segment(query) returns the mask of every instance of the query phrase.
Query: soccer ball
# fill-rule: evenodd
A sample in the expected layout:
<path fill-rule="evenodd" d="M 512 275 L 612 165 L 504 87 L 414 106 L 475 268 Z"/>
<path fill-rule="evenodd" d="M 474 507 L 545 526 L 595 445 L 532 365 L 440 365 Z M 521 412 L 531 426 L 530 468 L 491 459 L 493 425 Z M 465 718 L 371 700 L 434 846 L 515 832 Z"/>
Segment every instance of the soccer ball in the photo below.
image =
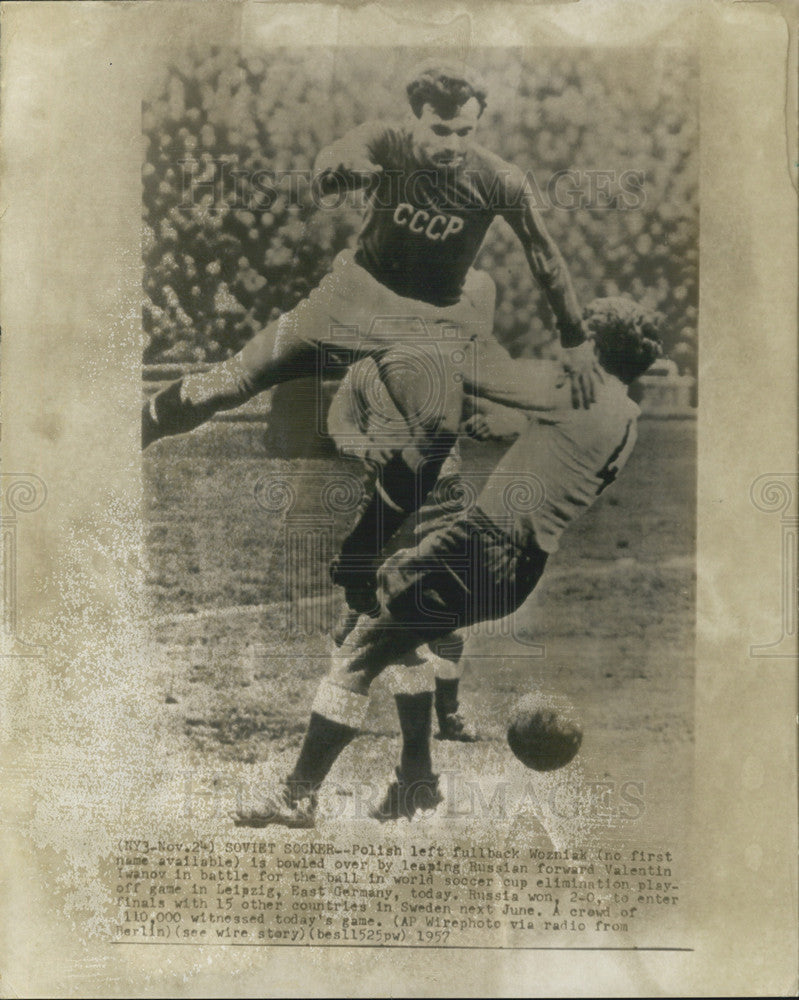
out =
<path fill-rule="evenodd" d="M 565 766 L 575 757 L 581 745 L 583 733 L 574 708 L 565 698 L 536 692 L 529 694 L 520 699 L 514 707 L 507 733 L 507 739 L 511 750 L 524 765 L 538 771 L 549 771 Z"/>

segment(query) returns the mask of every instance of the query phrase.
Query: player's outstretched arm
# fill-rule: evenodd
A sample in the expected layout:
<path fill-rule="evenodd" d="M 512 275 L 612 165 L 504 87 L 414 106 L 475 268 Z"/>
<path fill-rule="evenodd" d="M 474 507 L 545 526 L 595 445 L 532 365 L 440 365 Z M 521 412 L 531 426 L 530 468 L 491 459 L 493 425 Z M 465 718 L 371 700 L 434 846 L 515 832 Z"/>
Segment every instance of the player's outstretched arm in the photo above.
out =
<path fill-rule="evenodd" d="M 463 429 L 466 434 L 478 440 L 505 440 L 517 438 L 528 426 L 528 414 L 518 408 L 512 408 L 495 403 L 485 397 L 467 396 L 472 402 L 473 411 L 464 422 Z"/>
<path fill-rule="evenodd" d="M 595 398 L 595 379 L 601 380 L 601 374 L 596 363 L 592 347 L 585 343 L 586 337 L 579 305 L 565 260 L 548 232 L 531 193 L 525 184 L 522 189 L 519 210 L 508 215 L 508 220 L 522 243 L 531 271 L 544 292 L 554 315 L 564 355 L 564 364 L 571 380 L 573 405 L 588 407 Z"/>
<path fill-rule="evenodd" d="M 509 215 L 508 220 L 520 240 L 533 275 L 544 291 L 554 315 L 562 347 L 569 348 L 577 346 L 585 340 L 581 312 L 566 263 L 554 241 L 551 237 L 533 200 L 533 196 L 525 186 L 523 190 L 519 210 Z"/>
<path fill-rule="evenodd" d="M 467 361 L 461 371 L 465 392 L 510 407 L 534 411 L 546 411 L 567 408 L 571 405 L 571 399 L 567 373 L 562 365 L 556 362 L 530 359 L 513 359 L 497 342 L 475 342 L 476 359 Z"/>
<path fill-rule="evenodd" d="M 345 190 L 358 190 L 373 185 L 382 173 L 382 167 L 376 160 L 376 146 L 380 140 L 380 127 L 374 124 L 367 123 L 352 130 L 338 140 L 321 150 L 315 161 L 313 185 L 315 193 L 322 197 Z"/>

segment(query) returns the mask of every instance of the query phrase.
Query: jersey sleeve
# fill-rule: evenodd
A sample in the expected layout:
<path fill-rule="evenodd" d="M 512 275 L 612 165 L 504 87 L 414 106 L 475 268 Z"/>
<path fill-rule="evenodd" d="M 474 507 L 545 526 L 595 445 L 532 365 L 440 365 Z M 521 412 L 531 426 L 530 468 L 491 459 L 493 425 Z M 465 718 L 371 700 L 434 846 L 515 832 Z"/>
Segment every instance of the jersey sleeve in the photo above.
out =
<path fill-rule="evenodd" d="M 489 211 L 508 220 L 520 215 L 523 210 L 528 187 L 525 175 L 520 168 L 483 146 L 475 145 L 473 152 L 474 160 L 477 166 L 475 176 L 482 196 Z"/>
<path fill-rule="evenodd" d="M 476 362 L 469 372 L 464 372 L 464 386 L 468 392 L 506 406 L 537 411 L 567 409 L 571 407 L 571 394 L 567 376 L 562 366 L 557 362 L 528 359 L 514 359 L 496 342 L 476 342 Z"/>
<path fill-rule="evenodd" d="M 562 347 L 571 347 L 580 345 L 585 338 L 581 311 L 565 260 L 548 231 L 541 212 L 536 190 L 519 168 L 509 166 L 504 189 L 504 206 L 500 213 L 511 226 L 522 245 L 529 265 L 534 277 L 544 292 L 555 319 Z"/>
<path fill-rule="evenodd" d="M 514 226 L 519 225 L 524 216 L 525 211 L 535 202 L 534 194 L 523 171 L 514 165 L 506 163 L 495 184 L 499 189 L 501 199 L 497 206 L 497 213 Z"/>
<path fill-rule="evenodd" d="M 376 121 L 370 121 L 356 127 L 319 152 L 315 162 L 315 171 L 335 170 L 340 167 L 352 165 L 359 167 L 365 162 L 372 162 L 384 167 L 390 163 L 392 151 L 398 142 L 397 127 Z"/>

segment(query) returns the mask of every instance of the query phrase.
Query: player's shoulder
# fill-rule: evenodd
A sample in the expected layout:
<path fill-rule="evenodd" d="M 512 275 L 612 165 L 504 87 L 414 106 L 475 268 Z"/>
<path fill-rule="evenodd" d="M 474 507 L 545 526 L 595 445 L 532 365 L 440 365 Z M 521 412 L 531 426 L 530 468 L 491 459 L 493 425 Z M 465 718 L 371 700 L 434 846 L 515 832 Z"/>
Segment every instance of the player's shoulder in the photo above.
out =
<path fill-rule="evenodd" d="M 560 406 L 552 414 L 542 414 L 542 420 L 574 428 L 581 438 L 585 436 L 603 448 L 606 441 L 613 440 L 630 425 L 635 426 L 641 411 L 637 405 L 628 395 L 627 387 L 616 378 L 606 376 L 604 381 L 595 382 L 596 399 L 588 408 L 573 406 L 571 400 L 571 386 L 562 366 L 556 362 L 547 362 L 556 365 L 562 375 L 558 380 Z"/>
<path fill-rule="evenodd" d="M 628 387 L 616 378 L 612 378 L 608 381 L 606 376 L 606 381 L 599 394 L 599 408 L 604 416 L 604 422 L 609 433 L 615 433 L 615 428 L 623 426 L 636 425 L 641 412 L 639 407 L 630 397 L 628 393 Z"/>
<path fill-rule="evenodd" d="M 476 144 L 471 148 L 470 163 L 473 171 L 479 175 L 486 190 L 496 197 L 501 197 L 512 206 L 519 201 L 526 187 L 526 175 L 520 167 L 480 144 Z"/>
<path fill-rule="evenodd" d="M 522 183 L 525 178 L 525 173 L 519 166 L 488 148 L 482 145 L 475 143 L 472 148 L 473 159 L 486 170 L 518 183 Z"/>
<path fill-rule="evenodd" d="M 401 120 L 389 119 L 382 119 L 372 123 L 372 137 L 369 144 L 375 155 L 375 159 L 385 167 L 396 169 L 407 169 L 408 163 L 413 161 L 413 141 L 411 132 L 407 124 Z"/>
<path fill-rule="evenodd" d="M 641 410 L 637 403 L 627 395 L 626 400 L 627 410 L 629 415 L 632 420 L 637 420 L 641 413 Z"/>
<path fill-rule="evenodd" d="M 373 119 L 369 124 L 378 131 L 382 131 L 383 133 L 395 135 L 404 138 L 410 136 L 410 131 L 406 122 L 399 119 L 388 118 L 390 119 Z"/>
<path fill-rule="evenodd" d="M 499 172 L 505 172 L 520 169 L 487 147 L 478 143 L 474 143 L 471 148 L 470 153 L 471 158 L 475 165 Z"/>
<path fill-rule="evenodd" d="M 404 129 L 401 122 L 390 119 L 370 118 L 359 124 L 352 127 L 347 134 L 354 134 L 380 136 L 384 134 L 391 134 L 398 133 Z"/>
<path fill-rule="evenodd" d="M 640 416 L 641 412 L 640 407 L 629 395 L 629 387 L 618 380 L 614 379 L 617 395 L 619 408 L 626 418 L 635 421 Z"/>
<path fill-rule="evenodd" d="M 370 119 L 360 124 L 355 126 L 347 132 L 346 136 L 371 146 L 383 144 L 390 146 L 396 146 L 406 141 L 408 137 L 408 131 L 401 121 L 381 119 Z"/>

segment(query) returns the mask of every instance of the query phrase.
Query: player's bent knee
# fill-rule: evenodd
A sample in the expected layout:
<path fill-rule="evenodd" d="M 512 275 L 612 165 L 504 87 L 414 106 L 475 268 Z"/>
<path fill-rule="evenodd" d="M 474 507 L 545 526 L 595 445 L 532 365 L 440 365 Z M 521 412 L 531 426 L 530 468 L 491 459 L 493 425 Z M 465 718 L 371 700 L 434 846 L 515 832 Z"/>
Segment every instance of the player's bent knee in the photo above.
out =
<path fill-rule="evenodd" d="M 347 650 L 346 645 L 335 652 L 331 659 L 331 664 L 325 682 L 335 688 L 357 695 L 364 696 L 368 694 L 373 677 L 362 664 L 359 669 L 352 669 L 354 656 Z"/>

